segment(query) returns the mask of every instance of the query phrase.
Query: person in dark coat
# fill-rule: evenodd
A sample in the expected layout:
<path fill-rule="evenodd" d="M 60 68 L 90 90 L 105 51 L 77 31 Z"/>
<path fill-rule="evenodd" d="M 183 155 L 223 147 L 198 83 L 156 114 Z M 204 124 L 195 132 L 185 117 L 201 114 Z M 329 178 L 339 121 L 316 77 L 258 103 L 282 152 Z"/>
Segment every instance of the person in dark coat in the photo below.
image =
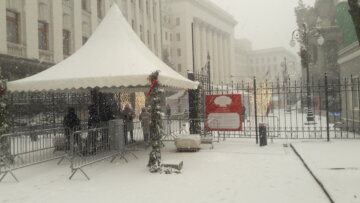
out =
<path fill-rule="evenodd" d="M 141 122 L 141 124 L 143 132 L 144 140 L 147 145 L 149 141 L 150 129 L 149 122 L 150 124 L 150 115 L 146 110 L 146 108 L 142 108 L 142 111 L 139 117 L 139 119 Z"/>
<path fill-rule="evenodd" d="M 96 105 L 93 104 L 88 107 L 89 118 L 88 119 L 88 129 L 95 129 L 100 127 L 100 117 L 98 111 L 98 109 Z M 97 148 L 97 142 L 98 132 L 95 130 L 89 130 L 88 137 L 86 143 L 86 147 L 88 151 L 89 154 L 96 154 Z"/>
<path fill-rule="evenodd" d="M 128 136 L 127 138 L 128 132 L 130 132 L 130 136 L 131 140 L 130 142 L 134 142 L 133 133 L 134 126 L 133 121 L 135 115 L 134 112 L 129 104 L 127 104 L 124 109 L 122 113 L 124 121 L 124 130 L 125 142 L 127 145 L 128 141 Z"/>
<path fill-rule="evenodd" d="M 70 145 L 70 135 L 74 132 L 78 130 L 80 130 L 80 121 L 75 112 L 75 109 L 72 107 L 71 106 L 68 110 L 68 112 L 65 116 L 63 120 L 63 123 L 65 130 L 66 148 L 69 149 Z M 74 140 L 76 144 L 79 144 L 80 138 L 78 134 L 75 134 L 74 136 Z M 74 144 L 73 142 L 72 144 Z"/>

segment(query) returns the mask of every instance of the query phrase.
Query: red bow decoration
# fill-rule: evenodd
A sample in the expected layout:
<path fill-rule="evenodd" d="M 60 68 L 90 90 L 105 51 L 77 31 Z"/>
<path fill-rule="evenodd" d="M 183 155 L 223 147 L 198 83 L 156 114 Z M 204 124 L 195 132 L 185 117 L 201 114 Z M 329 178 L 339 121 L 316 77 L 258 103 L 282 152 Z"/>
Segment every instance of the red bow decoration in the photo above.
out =
<path fill-rule="evenodd" d="M 150 96 L 151 93 L 155 87 L 155 86 L 158 81 L 156 78 L 152 78 L 154 79 L 151 79 L 151 84 L 150 89 L 147 95 Z"/>
<path fill-rule="evenodd" d="M 0 96 L 5 92 L 5 88 L 0 88 Z"/>

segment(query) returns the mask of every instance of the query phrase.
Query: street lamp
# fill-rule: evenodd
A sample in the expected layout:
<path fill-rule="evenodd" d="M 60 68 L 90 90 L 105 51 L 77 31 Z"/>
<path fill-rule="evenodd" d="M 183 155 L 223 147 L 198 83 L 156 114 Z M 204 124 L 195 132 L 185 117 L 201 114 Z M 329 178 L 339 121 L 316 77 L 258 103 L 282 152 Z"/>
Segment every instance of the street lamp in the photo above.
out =
<path fill-rule="evenodd" d="M 314 116 L 311 105 L 310 81 L 309 66 L 310 55 L 308 51 L 309 49 L 309 37 L 315 37 L 317 38 L 317 42 L 320 46 L 324 43 L 324 39 L 320 33 L 319 32 L 317 28 L 314 28 L 310 30 L 308 30 L 306 24 L 303 24 L 303 28 L 301 29 L 297 29 L 292 32 L 292 37 L 290 42 L 290 46 L 294 47 L 296 43 L 295 39 L 296 40 L 302 44 L 300 51 L 301 61 L 302 67 L 307 69 L 306 70 L 307 78 L 306 76 L 307 88 L 307 121 L 309 122 L 313 122 L 315 121 Z"/>

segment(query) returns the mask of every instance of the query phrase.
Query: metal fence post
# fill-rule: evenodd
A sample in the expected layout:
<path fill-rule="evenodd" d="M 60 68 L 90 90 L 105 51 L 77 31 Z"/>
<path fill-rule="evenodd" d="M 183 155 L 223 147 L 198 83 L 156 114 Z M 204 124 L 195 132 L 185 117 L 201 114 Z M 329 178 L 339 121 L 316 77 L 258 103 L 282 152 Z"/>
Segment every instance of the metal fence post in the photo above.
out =
<path fill-rule="evenodd" d="M 324 78 L 325 90 L 325 94 L 326 110 L 326 120 L 327 136 L 327 140 L 329 143 L 330 139 L 329 124 L 329 108 L 328 93 L 328 80 L 326 72 Z"/>
<path fill-rule="evenodd" d="M 256 144 L 258 144 L 258 130 L 257 115 L 257 95 L 256 88 L 257 90 L 256 85 L 256 78 L 255 76 L 253 81 L 254 87 L 254 102 L 255 118 L 255 124 L 256 140 Z"/>

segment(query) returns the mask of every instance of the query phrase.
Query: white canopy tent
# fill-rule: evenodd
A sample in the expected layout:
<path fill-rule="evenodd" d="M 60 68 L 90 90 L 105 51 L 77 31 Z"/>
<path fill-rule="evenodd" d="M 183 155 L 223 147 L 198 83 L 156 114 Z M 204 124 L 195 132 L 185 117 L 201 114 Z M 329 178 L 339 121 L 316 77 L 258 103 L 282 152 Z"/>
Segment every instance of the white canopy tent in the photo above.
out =
<path fill-rule="evenodd" d="M 97 87 L 103 89 L 111 88 L 132 87 L 148 87 L 149 85 L 147 78 L 153 71 L 160 70 L 159 81 L 162 86 L 179 89 L 197 89 L 198 83 L 189 80 L 173 70 L 152 53 L 134 32 L 122 14 L 118 6 L 114 3 L 106 16 L 86 44 L 70 57 L 65 60 L 42 72 L 26 78 L 14 81 L 8 83 L 8 91 L 14 92 L 62 91 L 84 89 Z"/>

